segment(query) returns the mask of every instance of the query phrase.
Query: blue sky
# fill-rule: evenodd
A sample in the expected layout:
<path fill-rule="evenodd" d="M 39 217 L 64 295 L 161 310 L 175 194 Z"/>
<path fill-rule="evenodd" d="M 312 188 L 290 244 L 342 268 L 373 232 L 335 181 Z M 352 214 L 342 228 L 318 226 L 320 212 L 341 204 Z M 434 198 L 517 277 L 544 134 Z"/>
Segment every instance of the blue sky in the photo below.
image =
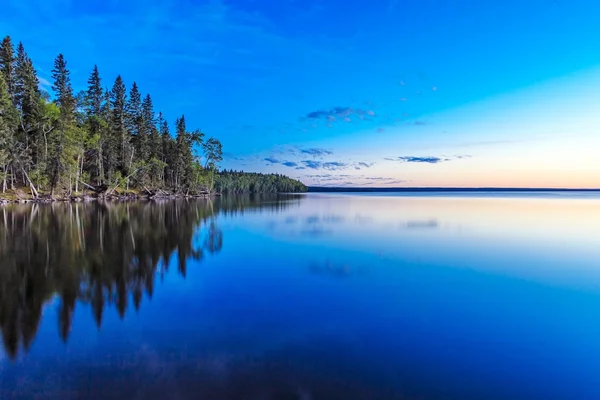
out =
<path fill-rule="evenodd" d="M 66 57 L 76 89 L 82 89 L 95 63 L 108 87 L 119 73 L 129 85 L 135 80 L 143 92 L 152 94 L 156 107 L 171 121 L 184 112 L 190 126 L 222 140 L 226 154 L 223 167 L 286 174 L 300 179 L 307 184 L 393 186 L 530 186 L 585 187 L 600 186 L 600 159 L 595 150 L 600 146 L 600 90 L 600 31 L 597 27 L 600 3 L 590 0 L 510 0 L 498 1 L 446 0 L 349 2 L 345 1 L 224 1 L 130 1 L 80 2 L 72 0 L 9 0 L 0 18 L 0 32 L 23 42 L 42 78 L 49 79 L 53 58 L 61 51 Z"/>

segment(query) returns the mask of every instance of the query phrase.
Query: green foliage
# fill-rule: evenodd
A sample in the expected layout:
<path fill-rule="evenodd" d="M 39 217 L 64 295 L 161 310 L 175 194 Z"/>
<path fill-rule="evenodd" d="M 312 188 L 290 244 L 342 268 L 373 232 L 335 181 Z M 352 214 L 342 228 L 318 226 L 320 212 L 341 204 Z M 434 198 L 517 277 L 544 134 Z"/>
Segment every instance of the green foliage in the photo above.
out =
<path fill-rule="evenodd" d="M 278 175 L 268 175 L 218 172 L 223 156 L 222 143 L 213 136 L 204 141 L 205 134 L 199 130 L 189 130 L 183 115 L 175 121 L 175 134 L 171 135 L 168 123 L 161 113 L 155 114 L 152 98 L 149 94 L 143 95 L 135 81 L 128 91 L 121 75 L 117 76 L 111 88 L 103 88 L 99 68 L 95 64 L 87 81 L 87 89 L 75 95 L 72 86 L 67 61 L 61 53 L 56 57 L 52 71 L 52 96 L 40 90 L 38 77 L 32 61 L 20 42 L 15 53 L 11 38 L 6 36 L 0 44 L 0 182 L 4 192 L 8 187 L 29 186 L 34 195 L 39 191 L 67 194 L 78 191 L 82 184 L 115 187 L 147 189 L 160 189 L 187 194 L 218 190 L 226 192 L 252 192 L 305 191 L 303 184 Z"/>
<path fill-rule="evenodd" d="M 215 189 L 223 193 L 282 193 L 303 192 L 307 192 L 307 187 L 299 181 L 287 177 L 279 174 L 271 174 L 249 173 L 234 171 L 222 171 L 216 174 L 215 181 Z"/>

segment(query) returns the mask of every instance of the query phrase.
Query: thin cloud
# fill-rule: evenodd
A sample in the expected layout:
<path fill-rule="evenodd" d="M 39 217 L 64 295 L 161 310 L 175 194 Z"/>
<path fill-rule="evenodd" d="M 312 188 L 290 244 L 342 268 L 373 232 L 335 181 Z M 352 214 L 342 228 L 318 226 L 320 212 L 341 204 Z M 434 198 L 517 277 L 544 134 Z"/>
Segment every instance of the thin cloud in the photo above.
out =
<path fill-rule="evenodd" d="M 323 168 L 329 170 L 336 170 L 345 168 L 348 165 L 342 162 L 324 162 L 322 165 Z"/>
<path fill-rule="evenodd" d="M 323 164 L 319 161 L 309 160 L 305 160 L 301 162 L 308 168 L 318 170 L 316 169 L 321 169 L 322 165 Z"/>
<path fill-rule="evenodd" d="M 440 157 L 428 156 L 402 156 L 394 158 L 384 158 L 384 160 L 391 161 L 403 162 L 416 163 L 425 163 L 434 164 L 461 159 L 471 158 L 471 155 L 455 155 L 451 157 L 444 156 Z"/>
<path fill-rule="evenodd" d="M 373 116 L 376 114 L 371 110 L 357 109 L 347 106 L 336 106 L 329 109 L 321 109 L 312 111 L 306 114 L 302 119 L 318 120 L 323 119 L 331 122 L 337 120 L 338 118 L 345 119 L 349 119 L 348 117 L 353 114 L 364 115 L 369 115 Z"/>
<path fill-rule="evenodd" d="M 395 161 L 413 163 L 425 163 L 436 164 L 444 161 L 445 160 L 439 157 L 427 157 L 405 156 L 400 156 L 402 157 L 392 158 L 385 158 L 385 160 L 391 161 Z"/>
<path fill-rule="evenodd" d="M 281 162 L 281 164 L 287 167 L 295 167 L 299 165 L 295 162 L 289 161 L 283 161 L 285 162 Z"/>
<path fill-rule="evenodd" d="M 281 162 L 277 159 L 270 157 L 266 157 L 268 158 L 264 158 L 264 161 L 268 161 L 266 162 L 273 164 L 277 164 Z"/>
<path fill-rule="evenodd" d="M 313 160 L 303 160 L 302 163 L 306 168 L 318 170 L 320 169 L 331 170 L 331 171 L 336 170 L 344 169 L 348 164 L 341 162 L 324 162 Z"/>
<path fill-rule="evenodd" d="M 42 77 L 38 76 L 39 85 L 44 88 L 50 88 L 52 85 L 48 80 Z"/>
<path fill-rule="evenodd" d="M 300 153 L 310 155 L 316 157 L 318 156 L 331 155 L 333 154 L 333 152 L 329 150 L 318 148 L 308 148 L 306 149 L 300 149 Z"/>
<path fill-rule="evenodd" d="M 373 166 L 376 163 L 370 162 L 372 163 L 364 162 L 358 162 L 357 165 L 359 167 L 369 168 Z"/>

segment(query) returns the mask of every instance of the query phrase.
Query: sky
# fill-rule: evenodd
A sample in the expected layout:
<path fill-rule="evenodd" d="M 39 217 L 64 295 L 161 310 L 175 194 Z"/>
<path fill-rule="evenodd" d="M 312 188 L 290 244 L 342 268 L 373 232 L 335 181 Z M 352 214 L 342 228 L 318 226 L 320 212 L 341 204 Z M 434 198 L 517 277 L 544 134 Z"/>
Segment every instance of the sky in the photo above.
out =
<path fill-rule="evenodd" d="M 600 187 L 600 31 L 597 27 L 600 3 L 593 0 L 422 0 L 418 1 L 374 0 L 367 2 L 300 0 L 263 1 L 257 0 L 172 0 L 82 2 L 73 0 L 5 0 L 0 18 L 0 34 L 22 41 L 47 89 L 54 56 L 64 53 L 76 90 L 82 90 L 95 63 L 108 88 L 120 73 L 129 87 L 135 80 L 143 93 L 151 93 L 156 108 L 172 122 L 183 113 L 190 129 L 199 129 L 223 142 L 225 168 L 289 175 L 309 185 L 393 187 L 553 187 L 576 188 Z"/>

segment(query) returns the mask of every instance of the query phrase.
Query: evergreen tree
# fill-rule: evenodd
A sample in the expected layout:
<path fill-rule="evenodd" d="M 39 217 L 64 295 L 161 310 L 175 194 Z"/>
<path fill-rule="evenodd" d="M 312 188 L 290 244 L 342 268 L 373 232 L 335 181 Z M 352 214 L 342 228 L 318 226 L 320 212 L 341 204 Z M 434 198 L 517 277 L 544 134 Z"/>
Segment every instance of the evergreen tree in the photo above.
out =
<path fill-rule="evenodd" d="M 162 148 L 161 156 L 162 156 L 161 160 L 164 164 L 163 174 L 163 179 L 167 186 L 173 186 L 173 169 L 175 157 L 174 152 L 174 145 L 172 137 L 171 137 L 168 124 L 161 113 L 159 113 L 158 120 L 159 130 L 161 138 L 161 150 Z"/>
<path fill-rule="evenodd" d="M 148 161 L 153 158 L 159 158 L 160 156 L 159 152 L 160 144 L 160 137 L 156 128 L 156 118 L 151 97 L 148 93 L 144 99 L 142 105 L 142 116 L 144 136 L 147 142 L 147 153 L 144 159 Z"/>
<path fill-rule="evenodd" d="M 192 165 L 193 159 L 191 135 L 187 132 L 186 127 L 185 116 L 182 116 L 176 120 L 176 150 L 175 169 L 175 186 L 178 191 L 182 187 L 188 186 L 192 176 Z"/>
<path fill-rule="evenodd" d="M 116 154 L 117 156 L 114 165 L 111 161 L 109 164 L 111 171 L 119 170 L 122 174 L 127 171 L 128 159 L 128 155 L 130 151 L 130 147 L 126 127 L 126 89 L 120 74 L 116 79 L 110 93 L 111 116 L 110 120 L 111 140 L 111 144 L 109 148 L 108 154 Z"/>
<path fill-rule="evenodd" d="M 15 103 L 20 112 L 19 139 L 24 147 L 21 152 L 22 161 L 26 164 L 28 171 L 30 162 L 33 166 L 45 168 L 45 150 L 43 138 L 43 128 L 40 124 L 40 120 L 44 112 L 42 95 L 39 89 L 39 81 L 32 61 L 28 56 L 22 44 L 20 42 L 17 48 L 17 55 L 15 65 Z"/>
<path fill-rule="evenodd" d="M 103 160 L 103 150 L 107 136 L 107 122 L 106 118 L 102 113 L 104 94 L 101 84 L 101 80 L 97 66 L 95 64 L 93 70 L 87 82 L 88 86 L 87 90 L 84 95 L 84 107 L 86 118 L 85 124 L 88 131 L 88 154 L 91 161 L 87 166 L 86 170 L 89 172 L 91 178 L 100 183 L 104 181 Z"/>
<path fill-rule="evenodd" d="M 11 149 L 14 147 L 14 142 L 18 116 L 17 111 L 14 107 L 3 74 L 0 74 L 0 160 L 2 187 L 2 193 L 6 192 L 8 187 L 9 175 L 12 166 L 13 156 Z"/>
<path fill-rule="evenodd" d="M 14 51 L 14 47 L 10 36 L 6 36 L 0 44 L 0 72 L 3 76 L 8 94 L 14 103 L 15 76 L 14 69 L 15 60 Z"/>
<path fill-rule="evenodd" d="M 132 153 L 129 162 L 130 162 L 128 170 L 132 170 L 134 162 L 139 172 L 136 176 L 144 183 L 146 174 L 146 165 L 148 158 L 147 136 L 145 122 L 143 117 L 141 95 L 135 81 L 130 91 L 128 101 L 126 106 L 127 116 L 126 123 L 133 147 Z"/>
<path fill-rule="evenodd" d="M 85 98 L 86 100 L 86 111 L 89 116 L 99 116 L 101 111 L 102 104 L 103 98 L 103 92 L 101 84 L 101 80 L 98 69 L 99 68 L 95 64 L 93 70 L 88 80 L 88 87 Z"/>
<path fill-rule="evenodd" d="M 75 108 L 76 104 L 70 80 L 70 73 L 63 55 L 59 54 L 55 60 L 52 72 L 53 83 L 52 88 L 55 94 L 55 98 L 54 103 L 58 106 L 59 112 L 59 117 L 56 123 L 56 127 L 53 131 L 49 139 L 49 158 L 48 163 L 51 193 L 53 195 L 56 188 L 60 183 L 69 193 L 71 190 L 74 176 L 78 167 L 78 161 L 79 152 L 77 148 L 77 140 Z M 68 181 L 64 180 L 68 177 Z"/>

